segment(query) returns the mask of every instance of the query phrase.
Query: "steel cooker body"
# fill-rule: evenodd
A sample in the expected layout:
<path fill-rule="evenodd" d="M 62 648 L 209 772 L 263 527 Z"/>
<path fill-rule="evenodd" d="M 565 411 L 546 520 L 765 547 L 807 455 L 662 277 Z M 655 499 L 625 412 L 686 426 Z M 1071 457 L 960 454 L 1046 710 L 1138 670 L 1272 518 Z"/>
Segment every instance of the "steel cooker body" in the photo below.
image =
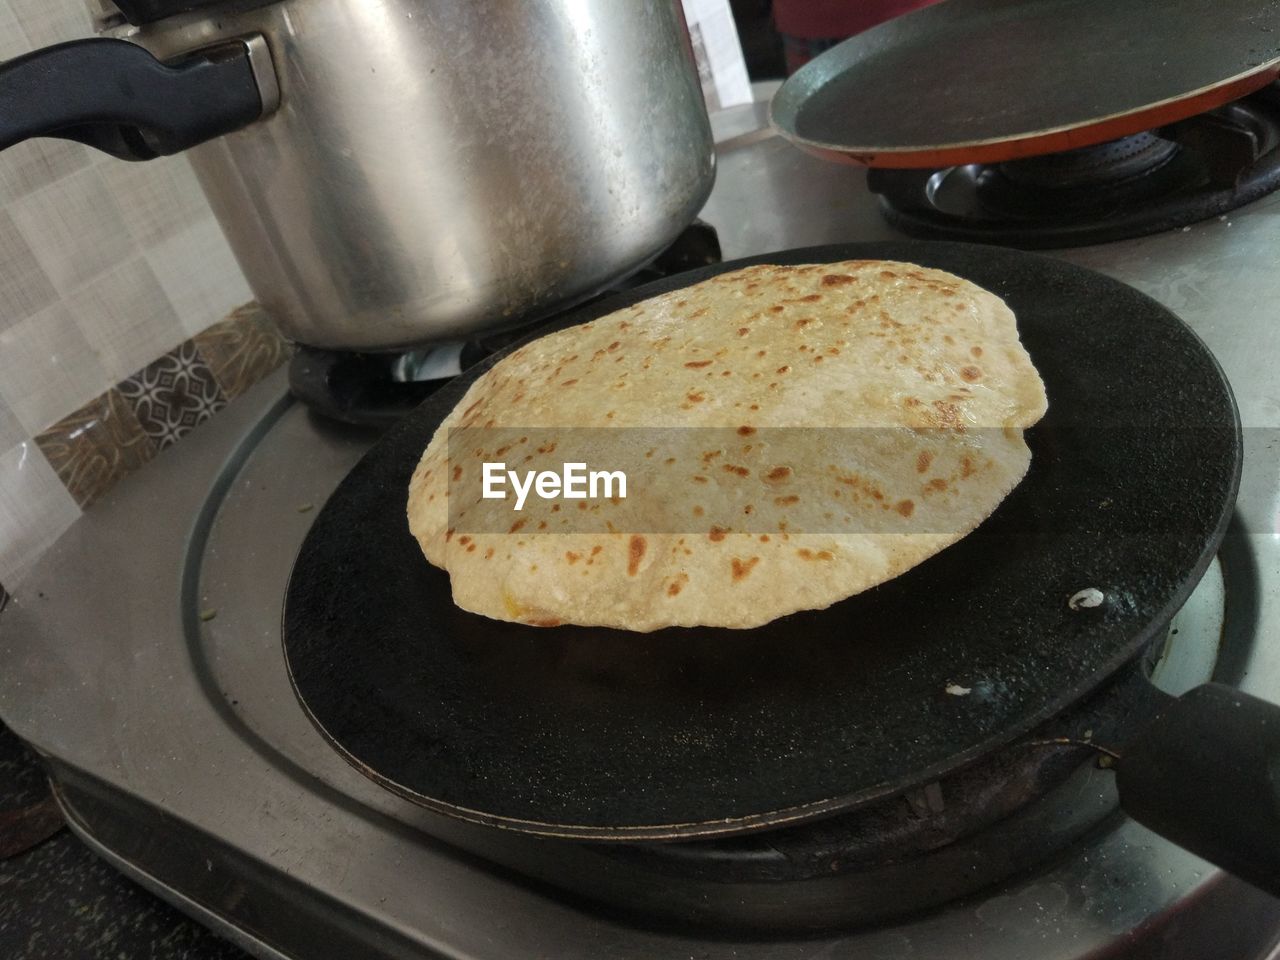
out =
<path fill-rule="evenodd" d="M 277 110 L 253 124 L 190 150 L 192 164 L 253 291 L 290 337 L 312 346 L 384 351 L 498 328 L 572 303 L 648 261 L 690 223 L 710 192 L 715 173 L 712 138 L 679 0 L 489 0 L 469 4 L 436 0 L 287 0 L 281 3 L 224 5 L 113 32 L 168 60 L 231 38 L 261 35 L 269 48 L 281 99 Z"/>

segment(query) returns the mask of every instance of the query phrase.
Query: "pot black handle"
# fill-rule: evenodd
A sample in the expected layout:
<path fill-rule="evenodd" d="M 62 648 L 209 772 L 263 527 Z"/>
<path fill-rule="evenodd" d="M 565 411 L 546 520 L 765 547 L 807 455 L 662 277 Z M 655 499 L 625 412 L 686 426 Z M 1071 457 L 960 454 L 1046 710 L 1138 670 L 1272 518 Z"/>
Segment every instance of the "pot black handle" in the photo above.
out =
<path fill-rule="evenodd" d="M 203 50 L 172 63 L 161 62 L 140 46 L 120 39 L 97 38 L 58 44 L 0 63 L 0 150 L 32 137 L 48 136 L 76 140 L 126 160 L 144 160 L 177 152 L 250 124 L 272 108 L 260 93 L 261 56 L 253 63 L 251 41 L 234 41 Z M 274 90 L 274 71 L 269 78 Z"/>
<path fill-rule="evenodd" d="M 1280 898 L 1280 707 L 1221 684 L 1209 683 L 1170 700 L 1153 721 L 1125 746 L 1116 765 L 1118 791 L 1122 808 L 1137 821 L 1188 850 Z"/>

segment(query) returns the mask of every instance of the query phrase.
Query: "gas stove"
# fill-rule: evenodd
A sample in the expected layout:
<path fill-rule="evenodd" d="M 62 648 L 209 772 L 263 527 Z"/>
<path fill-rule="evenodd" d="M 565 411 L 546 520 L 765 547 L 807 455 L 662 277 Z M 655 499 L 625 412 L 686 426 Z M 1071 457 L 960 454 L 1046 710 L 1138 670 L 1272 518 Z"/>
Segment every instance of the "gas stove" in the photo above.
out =
<path fill-rule="evenodd" d="M 120 869 L 262 957 L 441 956 L 956 957 L 1269 957 L 1280 939 L 1280 904 L 1113 813 L 1112 774 L 1089 763 L 1041 797 L 1043 818 L 1020 833 L 1044 841 L 1036 863 L 967 880 L 991 862 L 920 828 L 945 810 L 958 785 L 929 784 L 905 798 L 920 851 L 943 855 L 888 871 L 877 884 L 830 891 L 851 838 L 834 820 L 802 832 L 704 844 L 607 846 L 533 838 L 444 818 L 397 798 L 358 774 L 325 743 L 293 698 L 279 648 L 281 603 L 292 560 L 320 504 L 378 435 L 374 430 L 331 422 L 289 397 L 283 372 L 270 378 L 87 513 L 29 576 L 0 620 L 0 658 L 25 666 L 0 678 L 0 716 L 43 754 L 72 829 Z M 1236 211 L 1227 220 L 1058 255 L 1128 282 L 1171 307 L 1203 337 L 1227 370 L 1245 423 L 1246 463 L 1236 523 L 1218 560 L 1150 655 L 1158 684 L 1177 693 L 1212 675 L 1274 700 L 1280 685 L 1280 538 L 1277 532 L 1280 403 L 1270 396 L 1273 351 L 1280 348 L 1269 308 L 1279 295 L 1280 198 L 1270 196 Z M 880 216 L 862 171 L 813 159 L 763 130 L 757 105 L 724 119 L 718 184 L 702 216 L 717 227 L 725 258 L 820 243 L 897 237 Z"/>

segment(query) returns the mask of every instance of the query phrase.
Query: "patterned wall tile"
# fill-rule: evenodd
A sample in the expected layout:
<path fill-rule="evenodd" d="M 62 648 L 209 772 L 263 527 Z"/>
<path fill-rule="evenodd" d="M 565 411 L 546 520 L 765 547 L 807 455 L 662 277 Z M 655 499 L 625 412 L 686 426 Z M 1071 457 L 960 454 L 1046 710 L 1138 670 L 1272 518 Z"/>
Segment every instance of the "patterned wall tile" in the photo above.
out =
<path fill-rule="evenodd" d="M 59 290 L 67 291 L 118 264 L 136 253 L 136 245 L 123 225 L 123 217 L 98 167 L 90 166 L 16 200 L 8 208 L 22 234 L 46 273 Z"/>
<path fill-rule="evenodd" d="M 42 46 L 92 35 L 92 20 L 85 0 L 7 0 L 21 24 L 23 32 L 33 47 Z"/>
<path fill-rule="evenodd" d="M 196 221 L 209 220 L 209 211 L 200 186 L 186 158 L 180 155 L 140 163 L 108 160 L 101 165 L 102 176 L 122 215 L 125 226 L 138 246 L 145 249 L 157 246 Z M 198 268 L 198 264 L 189 264 L 188 268 Z"/>
<path fill-rule="evenodd" d="M 251 296 L 184 158 L 130 165 L 68 141 L 39 138 L 0 153 L 0 580 L 24 567 L 94 498 L 226 400 L 209 366 L 174 374 L 171 384 L 153 361 Z M 92 34 L 92 19 L 83 0 L 0 0 L 0 61 L 37 47 Z M 109 387 L 127 377 L 137 390 L 131 401 Z M 143 412 L 156 437 L 146 433 L 134 409 Z M 57 473 L 41 453 L 41 447 L 57 462 Z"/>
<path fill-rule="evenodd" d="M 227 397 L 233 399 L 280 365 L 290 356 L 292 349 L 265 311 L 256 303 L 249 303 L 238 309 L 224 321 L 216 324 L 194 338 L 200 352 L 206 359 Z"/>
<path fill-rule="evenodd" d="M 28 437 L 28 432 L 23 426 L 7 402 L 0 398 L 0 449 L 9 449 Z"/>
<path fill-rule="evenodd" d="M 17 15 L 10 2 L 1 2 L 0 7 L 0 60 L 13 58 L 32 49 L 30 43 L 23 31 Z"/>
<path fill-rule="evenodd" d="M 0 329 L 8 326 L 39 311 L 57 298 L 57 292 L 7 212 L 0 210 L 0 305 Z"/>
<path fill-rule="evenodd" d="M 184 337 L 180 321 L 172 305 L 145 259 L 139 256 L 100 276 L 68 297 L 66 302 L 84 336 L 96 351 L 111 382 L 130 375 L 180 342 Z"/>
<path fill-rule="evenodd" d="M 0 546 L 0 581 L 11 589 L 20 583 L 22 576 L 39 555 L 61 535 L 81 513 L 79 508 L 34 443 L 27 441 L 0 453 Z"/>
<path fill-rule="evenodd" d="M 177 313 L 188 336 L 197 334 L 225 318 L 237 307 L 252 299 L 252 294 L 216 221 L 207 218 L 194 223 L 147 251 L 146 258 Z"/>
<path fill-rule="evenodd" d="M 227 399 L 205 360 L 201 357 L 192 341 L 184 341 L 178 348 L 154 361 L 136 374 L 119 384 L 119 392 L 127 400 L 143 430 L 161 450 L 169 447 L 226 405 Z"/>
<path fill-rule="evenodd" d="M 113 388 L 61 420 L 37 436 L 34 440 L 81 509 L 89 506 L 124 476 L 137 470 L 154 456 L 157 445 L 143 430 L 129 404 L 117 389 Z"/>
<path fill-rule="evenodd" d="M 0 330 L 0 396 L 31 435 L 59 419 L 69 408 L 73 409 L 100 393 L 112 384 L 114 378 L 105 371 L 96 353 L 66 306 L 59 302 L 5 330 Z"/>
<path fill-rule="evenodd" d="M 0 164 L 0 201 L 7 203 L 57 181 L 90 165 L 92 158 L 89 148 L 72 141 L 49 138 L 40 138 L 23 142 L 4 150 Z"/>

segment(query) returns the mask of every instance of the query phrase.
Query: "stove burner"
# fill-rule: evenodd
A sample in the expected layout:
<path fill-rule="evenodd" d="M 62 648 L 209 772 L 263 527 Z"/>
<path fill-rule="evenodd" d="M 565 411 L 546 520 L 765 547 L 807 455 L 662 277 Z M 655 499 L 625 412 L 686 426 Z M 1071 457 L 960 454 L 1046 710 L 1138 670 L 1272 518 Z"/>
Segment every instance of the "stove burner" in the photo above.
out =
<path fill-rule="evenodd" d="M 298 346 L 288 371 L 291 394 L 321 415 L 344 423 L 385 428 L 398 421 L 460 372 L 523 337 L 547 318 L 544 314 L 529 322 L 463 342 L 436 343 L 403 353 L 363 353 Z M 574 309 L 660 278 L 721 261 L 720 245 L 714 227 L 696 220 L 651 262 L 594 297 L 565 307 Z"/>
<path fill-rule="evenodd" d="M 867 182 L 880 197 L 882 213 L 891 224 L 911 235 L 997 243 L 1030 248 L 1050 248 L 1099 243 L 1168 230 L 1225 213 L 1280 188 L 1280 84 L 1274 84 L 1238 102 L 1170 126 L 1097 145 L 997 164 L 973 164 L 937 170 L 871 170 Z"/>
<path fill-rule="evenodd" d="M 1172 158 L 1178 149 L 1176 144 L 1145 132 L 1101 144 L 998 164 L 996 168 L 1003 177 L 1012 183 L 1031 188 L 1048 189 L 1066 189 L 1111 186 L 1138 176 L 1148 175 Z"/>

